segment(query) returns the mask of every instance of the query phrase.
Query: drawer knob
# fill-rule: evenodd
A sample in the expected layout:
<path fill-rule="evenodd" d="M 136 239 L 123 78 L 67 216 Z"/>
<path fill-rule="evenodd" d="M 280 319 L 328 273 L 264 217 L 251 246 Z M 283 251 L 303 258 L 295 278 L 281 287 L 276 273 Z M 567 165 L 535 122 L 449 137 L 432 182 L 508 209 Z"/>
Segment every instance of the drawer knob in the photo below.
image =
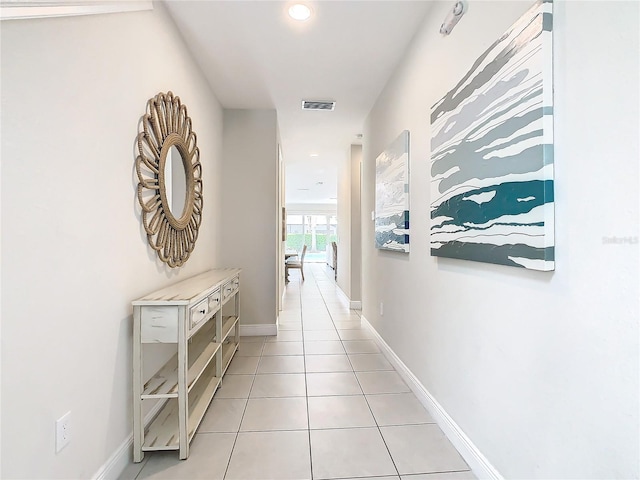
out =
<path fill-rule="evenodd" d="M 201 309 L 203 310 L 199 310 L 199 313 L 204 314 L 206 313 L 206 309 Z"/>

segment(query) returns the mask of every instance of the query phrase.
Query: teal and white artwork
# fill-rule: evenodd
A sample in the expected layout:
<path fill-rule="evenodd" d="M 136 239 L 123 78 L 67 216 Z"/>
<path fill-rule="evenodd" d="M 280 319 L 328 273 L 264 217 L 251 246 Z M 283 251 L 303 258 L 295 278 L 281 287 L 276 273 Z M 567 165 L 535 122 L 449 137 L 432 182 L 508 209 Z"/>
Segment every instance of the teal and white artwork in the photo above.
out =
<path fill-rule="evenodd" d="M 456 86 L 431 108 L 431 255 L 499 264 L 544 271 L 554 270 L 554 184 L 552 56 L 552 5 L 550 1 L 540 0 L 478 58 Z"/>
<path fill-rule="evenodd" d="M 409 131 L 405 130 L 397 137 L 389 147 L 376 158 L 375 219 L 375 244 L 376 248 L 391 250 L 408 253 L 409 249 Z"/>

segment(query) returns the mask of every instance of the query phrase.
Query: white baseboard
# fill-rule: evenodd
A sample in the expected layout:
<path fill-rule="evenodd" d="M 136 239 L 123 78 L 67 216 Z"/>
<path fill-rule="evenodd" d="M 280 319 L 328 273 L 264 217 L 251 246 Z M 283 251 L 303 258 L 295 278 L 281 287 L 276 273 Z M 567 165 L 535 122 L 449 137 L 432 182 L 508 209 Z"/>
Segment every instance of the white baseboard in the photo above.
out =
<path fill-rule="evenodd" d="M 105 463 L 91 478 L 95 480 L 117 480 L 127 467 L 133 460 L 132 450 L 133 442 L 133 431 L 126 440 L 122 443 Z M 144 422 L 146 428 L 154 418 L 166 402 L 159 401 L 149 412 L 145 417 Z"/>
<path fill-rule="evenodd" d="M 479 479 L 504 480 L 504 478 L 486 458 L 436 400 L 382 338 L 365 317 L 361 316 L 362 324 L 370 330 L 382 352 L 437 423 L 447 437 L 465 460 L 473 472 Z"/>
<path fill-rule="evenodd" d="M 273 336 L 277 335 L 277 324 L 240 324 L 240 336 Z"/>

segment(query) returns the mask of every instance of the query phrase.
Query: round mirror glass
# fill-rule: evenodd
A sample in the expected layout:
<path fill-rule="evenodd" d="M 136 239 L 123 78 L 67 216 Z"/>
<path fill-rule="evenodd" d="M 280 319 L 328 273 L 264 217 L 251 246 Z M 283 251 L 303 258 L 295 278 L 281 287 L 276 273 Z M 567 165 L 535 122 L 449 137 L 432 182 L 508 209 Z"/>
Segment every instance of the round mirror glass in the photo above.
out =
<path fill-rule="evenodd" d="M 174 145 L 170 147 L 165 164 L 165 186 L 167 202 L 172 215 L 177 219 L 182 218 L 186 206 L 187 190 L 187 182 L 183 159 L 178 149 Z"/>

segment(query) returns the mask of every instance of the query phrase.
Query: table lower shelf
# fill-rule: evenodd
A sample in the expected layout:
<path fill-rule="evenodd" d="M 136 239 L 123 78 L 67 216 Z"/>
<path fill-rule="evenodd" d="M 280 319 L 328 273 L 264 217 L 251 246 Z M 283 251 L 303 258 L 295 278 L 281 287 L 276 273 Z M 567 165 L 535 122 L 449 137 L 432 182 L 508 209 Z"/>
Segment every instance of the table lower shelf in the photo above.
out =
<path fill-rule="evenodd" d="M 232 342 L 222 344 L 222 370 L 223 376 L 226 371 L 234 355 L 238 348 L 239 344 L 234 343 Z"/>
<path fill-rule="evenodd" d="M 177 398 L 178 394 L 178 356 L 176 355 L 170 359 L 160 371 L 145 384 L 144 390 L 141 399 L 167 398 Z M 191 390 L 192 386 L 199 378 L 203 371 L 210 363 L 221 346 L 219 343 L 210 342 L 205 345 L 189 359 L 189 363 L 187 377 L 187 389 Z"/>
<path fill-rule="evenodd" d="M 232 330 L 236 327 L 239 320 L 239 316 L 224 316 L 223 318 L 222 335 L 221 342 L 223 342 L 229 337 L 232 332 Z"/>
<path fill-rule="evenodd" d="M 178 405 L 178 399 L 170 398 L 145 432 L 142 451 L 171 450 L 179 450 Z M 203 375 L 196 384 L 189 394 L 188 403 L 187 436 L 187 441 L 190 442 L 206 411 L 214 394 L 220 383 L 220 378 L 215 376 L 215 362 L 212 362 Z"/>

